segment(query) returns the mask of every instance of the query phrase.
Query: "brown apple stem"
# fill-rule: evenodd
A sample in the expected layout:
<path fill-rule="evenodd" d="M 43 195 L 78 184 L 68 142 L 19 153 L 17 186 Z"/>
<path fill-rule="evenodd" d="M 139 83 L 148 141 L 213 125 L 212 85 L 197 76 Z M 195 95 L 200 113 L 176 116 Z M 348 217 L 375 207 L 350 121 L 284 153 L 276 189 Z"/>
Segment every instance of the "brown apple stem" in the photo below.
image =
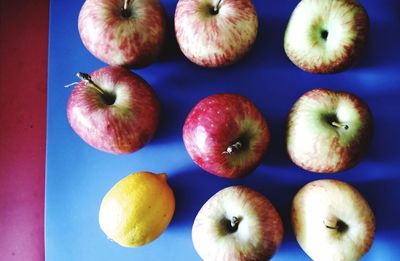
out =
<path fill-rule="evenodd" d="M 228 146 L 226 150 L 221 153 L 224 154 L 229 154 L 229 155 L 236 151 L 240 150 L 241 146 L 242 148 L 242 143 L 239 141 L 238 141 L 233 144 L 229 146 Z"/>
<path fill-rule="evenodd" d="M 337 218 L 338 217 L 330 216 L 332 217 L 327 217 L 323 222 L 326 228 L 333 230 L 334 230 L 339 233 L 345 233 L 348 229 L 348 225 L 343 221 Z"/>
<path fill-rule="evenodd" d="M 106 93 L 95 83 L 94 82 L 89 74 L 80 72 L 78 72 L 77 75 L 78 78 L 87 83 L 89 83 L 89 86 L 93 88 L 97 91 L 104 96 L 106 96 Z"/>
<path fill-rule="evenodd" d="M 331 125 L 335 126 L 336 127 L 345 129 L 345 130 L 349 129 L 349 126 L 347 124 L 339 123 L 334 121 L 330 123 L 332 124 Z"/>
<path fill-rule="evenodd" d="M 234 228 L 238 225 L 239 221 L 239 220 L 240 219 L 235 216 L 233 216 L 231 220 L 231 227 Z"/>
<path fill-rule="evenodd" d="M 217 13 L 218 13 L 220 4 L 222 0 L 219 0 L 216 6 L 214 6 L 214 12 Z"/>
<path fill-rule="evenodd" d="M 322 222 L 324 223 L 324 224 L 326 228 L 331 229 L 337 229 L 337 220 L 334 218 L 328 218 Z"/>

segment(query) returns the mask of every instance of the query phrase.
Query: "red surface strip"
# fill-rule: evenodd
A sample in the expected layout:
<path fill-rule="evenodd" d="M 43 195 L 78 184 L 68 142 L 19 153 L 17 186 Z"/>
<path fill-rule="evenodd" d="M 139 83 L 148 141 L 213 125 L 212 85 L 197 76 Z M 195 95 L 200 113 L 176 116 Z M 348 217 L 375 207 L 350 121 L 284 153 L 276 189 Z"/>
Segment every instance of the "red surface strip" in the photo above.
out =
<path fill-rule="evenodd" d="M 39 1 L 27 0 L 25 1 L 1 1 L 0 6 L 0 72 L 0 118 L 1 122 L 0 135 L 0 227 L 1 234 L 0 241 L 0 255 L 2 260 L 44 260 L 44 193 L 45 159 L 46 113 L 47 65 L 48 21 L 49 5 L 48 1 Z"/>

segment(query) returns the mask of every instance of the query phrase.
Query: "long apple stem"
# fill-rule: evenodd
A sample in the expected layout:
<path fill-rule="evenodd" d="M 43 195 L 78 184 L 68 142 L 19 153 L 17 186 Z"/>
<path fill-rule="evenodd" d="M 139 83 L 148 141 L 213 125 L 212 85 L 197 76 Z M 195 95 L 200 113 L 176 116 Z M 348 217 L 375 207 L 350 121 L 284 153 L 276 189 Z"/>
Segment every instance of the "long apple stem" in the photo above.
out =
<path fill-rule="evenodd" d="M 336 127 L 345 129 L 345 130 L 349 129 L 349 126 L 347 124 L 339 123 L 334 121 L 330 123 L 332 124 L 332 125 Z"/>
<path fill-rule="evenodd" d="M 97 91 L 104 96 L 106 96 L 106 94 L 92 79 L 90 75 L 86 73 L 78 72 L 77 75 L 78 78 L 85 82 L 90 84 L 90 87 L 94 88 Z"/>
<path fill-rule="evenodd" d="M 237 141 L 237 142 L 229 146 L 228 146 L 226 150 L 221 153 L 224 154 L 229 154 L 229 155 L 233 153 L 234 151 L 238 151 L 242 146 L 242 143 L 239 141 Z"/>

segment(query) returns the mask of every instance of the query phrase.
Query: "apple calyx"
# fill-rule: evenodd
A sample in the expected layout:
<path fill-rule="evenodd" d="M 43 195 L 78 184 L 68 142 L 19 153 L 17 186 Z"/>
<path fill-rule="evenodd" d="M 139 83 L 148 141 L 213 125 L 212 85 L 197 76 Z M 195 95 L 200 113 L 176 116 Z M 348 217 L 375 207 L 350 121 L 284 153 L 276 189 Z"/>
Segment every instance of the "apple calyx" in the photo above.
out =
<path fill-rule="evenodd" d="M 233 144 L 229 146 L 228 146 L 226 150 L 221 153 L 224 154 L 228 154 L 230 155 L 236 151 L 240 150 L 242 147 L 242 143 L 239 141 L 238 141 Z"/>
<path fill-rule="evenodd" d="M 339 128 L 343 128 L 344 130 L 348 130 L 349 128 L 350 127 L 346 124 L 341 123 L 334 121 L 332 121 L 331 124 L 332 125 Z"/>
<path fill-rule="evenodd" d="M 348 229 L 348 225 L 346 223 L 339 219 L 335 217 L 332 217 L 325 219 L 323 222 L 326 228 L 330 229 L 335 230 L 340 233 L 344 233 Z"/>
<path fill-rule="evenodd" d="M 329 33 L 326 29 L 322 29 L 320 33 L 321 38 L 325 41 L 327 41 L 327 40 Z"/>
<path fill-rule="evenodd" d="M 107 105 L 113 105 L 116 99 L 115 95 L 106 92 L 98 85 L 94 82 L 89 74 L 81 72 L 77 72 L 77 77 L 83 81 L 92 88 L 93 88 L 98 92 L 100 93 L 104 101 Z"/>
<path fill-rule="evenodd" d="M 219 0 L 215 6 L 211 6 L 209 10 L 210 14 L 213 15 L 217 15 L 219 11 L 220 5 L 220 4 L 222 0 Z"/>

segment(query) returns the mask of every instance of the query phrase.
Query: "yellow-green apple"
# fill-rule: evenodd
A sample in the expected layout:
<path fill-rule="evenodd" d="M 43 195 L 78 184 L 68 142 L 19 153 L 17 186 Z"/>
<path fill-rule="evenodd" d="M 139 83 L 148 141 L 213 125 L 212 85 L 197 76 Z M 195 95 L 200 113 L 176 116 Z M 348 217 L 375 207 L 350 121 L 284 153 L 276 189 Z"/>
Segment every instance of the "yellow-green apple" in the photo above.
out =
<path fill-rule="evenodd" d="M 256 39 L 258 27 L 258 21 L 256 11 L 251 0 L 179 0 L 175 12 L 175 27 L 176 37 L 181 50 L 186 57 L 193 62 L 201 66 L 208 67 L 216 67 L 229 65 L 237 61 L 248 52 Z"/>
<path fill-rule="evenodd" d="M 315 89 L 305 93 L 296 101 L 291 110 L 288 117 L 287 130 L 287 150 L 290 157 L 293 162 L 304 169 L 309 171 L 321 173 L 333 173 L 347 169 L 356 165 L 366 152 L 371 139 L 373 126 L 371 113 L 366 103 L 356 96 L 347 92 L 342 92 L 325 89 Z"/>
<path fill-rule="evenodd" d="M 332 73 L 342 71 L 351 66 L 357 59 L 366 45 L 369 28 L 369 19 L 366 11 L 357 0 L 302 0 L 296 7 L 291 16 L 287 26 L 284 38 L 284 48 L 289 59 L 296 65 L 303 70 L 315 73 Z"/>
<path fill-rule="evenodd" d="M 183 126 L 183 141 L 188 152 L 194 162 L 206 171 L 212 174 L 223 177 L 232 178 L 242 177 L 248 174 L 259 165 L 266 150 L 269 143 L 270 135 L 268 126 L 263 116 L 254 103 L 247 98 L 238 94 L 224 93 L 208 96 L 197 103 L 188 115 Z"/>
<path fill-rule="evenodd" d="M 297 240 L 303 250 L 314 260 L 334 261 L 341 260 L 352 261 L 359 260 L 370 248 L 374 240 L 375 222 L 374 215 L 367 202 L 355 188 L 344 182 L 336 180 L 318 180 L 309 183 L 299 190 L 293 199 L 292 210 L 292 220 L 294 232 Z"/>
<path fill-rule="evenodd" d="M 195 218 L 192 230 L 192 239 L 195 249 L 201 258 L 206 261 L 211 261 L 215 260 L 224 261 L 247 261 L 266 260 L 272 257 L 281 243 L 283 236 L 283 227 L 281 219 L 277 211 L 268 199 L 261 194 L 245 186 L 231 186 L 220 191 L 210 198 L 202 207 Z"/>
<path fill-rule="evenodd" d="M 86 142 L 95 148 L 103 151 L 115 154 L 123 154 L 133 152 L 143 147 L 151 139 L 157 128 L 159 119 L 160 109 L 159 101 L 156 94 L 148 83 L 139 76 L 122 67 L 116 66 L 109 66 L 98 70 L 90 74 L 80 73 L 77 75 L 83 80 L 75 86 L 70 96 L 67 106 L 67 116 L 70 124 L 74 131 Z"/>
<path fill-rule="evenodd" d="M 163 44 L 165 36 L 165 14 L 163 8 L 158 0 L 86 0 L 81 9 L 78 21 L 78 27 L 81 39 L 86 48 L 96 57 L 107 64 L 137 67 L 142 67 L 147 65 L 154 61 L 158 55 Z"/>

